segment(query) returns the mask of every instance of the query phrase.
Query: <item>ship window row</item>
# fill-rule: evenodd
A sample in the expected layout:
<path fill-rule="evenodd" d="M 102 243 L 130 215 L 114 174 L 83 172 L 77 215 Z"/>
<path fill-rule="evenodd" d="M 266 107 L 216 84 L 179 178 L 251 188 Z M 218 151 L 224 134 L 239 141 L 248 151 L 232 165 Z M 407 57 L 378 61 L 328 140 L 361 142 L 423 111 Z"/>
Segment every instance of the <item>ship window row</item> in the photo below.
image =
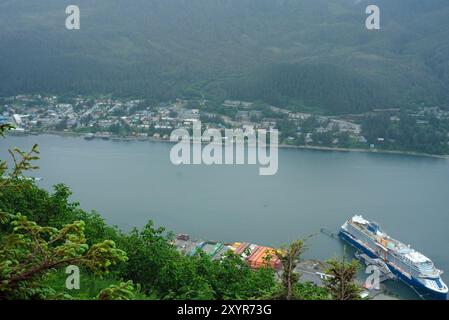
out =
<path fill-rule="evenodd" d="M 392 254 L 392 257 L 394 257 L 394 261 L 392 261 L 396 264 L 401 268 L 409 271 L 413 270 L 417 272 L 429 272 L 433 271 L 434 267 L 433 263 L 431 261 L 427 261 L 418 265 L 418 266 L 409 259 L 405 257 L 396 255 L 397 254 Z M 362 231 L 352 226 L 351 226 L 356 236 L 360 238 L 360 240 L 367 242 L 368 244 L 374 240 L 368 236 Z"/>

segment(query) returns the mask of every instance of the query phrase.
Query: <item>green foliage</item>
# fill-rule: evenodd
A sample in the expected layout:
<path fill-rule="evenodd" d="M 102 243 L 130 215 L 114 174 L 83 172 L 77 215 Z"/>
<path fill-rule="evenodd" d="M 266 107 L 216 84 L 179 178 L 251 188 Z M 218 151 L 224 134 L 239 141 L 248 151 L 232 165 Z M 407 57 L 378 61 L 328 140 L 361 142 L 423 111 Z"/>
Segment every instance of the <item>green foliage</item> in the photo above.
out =
<path fill-rule="evenodd" d="M 295 291 L 294 296 L 298 297 L 301 300 L 330 300 L 331 298 L 327 289 L 318 286 L 313 283 L 309 282 L 304 282 L 306 283 L 298 283 L 295 287 Z"/>
<path fill-rule="evenodd" d="M 0 193 L 3 188 L 8 187 L 13 187 L 20 183 L 20 180 L 27 180 L 27 178 L 21 175 L 25 172 L 38 169 L 39 168 L 32 163 L 39 159 L 39 150 L 37 145 L 34 145 L 29 152 L 23 152 L 17 148 L 9 149 L 8 151 L 12 159 L 14 164 L 10 173 L 6 176 L 7 171 L 8 173 L 8 166 L 6 161 L 0 161 Z M 0 137 L 3 137 L 5 131 L 9 130 L 12 127 L 7 125 L 0 128 Z"/>
<path fill-rule="evenodd" d="M 449 120 L 441 120 L 432 115 L 424 117 L 419 124 L 416 119 L 409 115 L 409 112 L 404 110 L 397 115 L 397 121 L 391 121 L 391 113 L 366 116 L 362 124 L 362 134 L 367 138 L 368 142 L 374 144 L 377 148 L 384 149 L 399 150 L 421 152 L 431 154 L 449 154 L 449 139 L 448 135 L 449 129 Z M 384 138 L 382 142 L 378 141 L 378 138 Z"/>
<path fill-rule="evenodd" d="M 143 291 L 148 294 L 152 293 L 162 299 L 246 299 L 260 297 L 273 288 L 274 284 L 273 270 L 266 270 L 252 271 L 241 258 L 234 255 L 228 255 L 221 260 L 212 260 L 208 255 L 198 254 L 192 257 L 181 254 L 170 244 L 171 236 L 162 228 L 155 228 L 153 223 L 149 222 L 142 231 L 134 230 L 129 235 L 123 235 L 118 243 L 128 254 L 129 260 L 125 267 L 120 274 L 123 277 L 142 284 Z"/>
<path fill-rule="evenodd" d="M 360 266 L 357 260 L 352 260 L 351 262 L 347 262 L 344 258 L 341 260 L 335 258 L 328 261 L 329 267 L 325 274 L 332 276 L 325 280 L 325 286 L 328 291 L 331 295 L 333 299 L 338 300 L 359 300 L 361 290 L 360 286 L 355 283 L 357 272 Z"/>
<path fill-rule="evenodd" d="M 297 266 L 300 261 L 302 255 L 305 251 L 307 249 L 306 244 L 307 239 L 293 241 L 289 246 L 288 246 L 276 251 L 277 257 L 281 260 L 282 266 L 281 283 L 276 286 L 275 290 L 271 294 L 269 298 L 283 300 L 326 300 L 330 298 L 327 290 L 316 285 L 310 282 L 299 282 L 301 275 L 296 269 Z"/>
<path fill-rule="evenodd" d="M 276 251 L 277 257 L 281 260 L 282 266 L 282 291 L 277 298 L 289 300 L 300 298 L 297 296 L 295 296 L 296 291 L 295 288 L 297 286 L 300 276 L 299 272 L 294 271 L 299 261 L 301 256 L 304 252 L 306 248 L 304 240 L 298 240 L 291 243 L 288 247 L 281 250 Z"/>
<path fill-rule="evenodd" d="M 31 220 L 43 225 L 49 225 L 60 228 L 63 224 L 75 221 L 78 208 L 76 203 L 70 203 L 68 199 L 71 193 L 67 186 L 61 184 L 54 186 L 55 193 L 51 194 L 44 190 L 36 187 L 32 182 L 23 179 L 13 184 L 4 185 L 1 192 L 2 196 L 0 199 L 0 209 L 11 214 L 19 212 L 25 215 Z"/>
<path fill-rule="evenodd" d="M 230 94 L 237 98 L 251 101 L 259 99 L 275 105 L 289 106 L 293 110 L 295 105 L 307 106 L 315 111 L 320 111 L 324 110 L 331 113 L 352 113 L 361 112 L 393 103 L 394 99 L 390 94 L 389 90 L 385 90 L 369 79 L 362 76 L 353 70 L 349 71 L 343 68 L 325 63 L 318 64 L 276 64 L 260 68 L 250 74 L 244 79 L 232 82 L 229 88 Z"/>
<path fill-rule="evenodd" d="M 84 236 L 84 221 L 79 221 L 66 225 L 61 230 L 51 227 L 42 227 L 20 214 L 11 217 L 9 224 L 12 226 L 12 232 L 5 234 L 0 240 L 0 297 L 8 299 L 17 299 L 30 298 L 43 295 L 45 291 L 39 284 L 45 274 L 50 271 L 70 265 L 84 266 L 94 273 L 101 274 L 107 273 L 112 266 L 120 262 L 126 261 L 126 255 L 124 251 L 117 249 L 113 241 L 107 240 L 89 247 Z"/>
<path fill-rule="evenodd" d="M 68 274 L 65 272 L 64 268 L 47 273 L 42 279 L 41 284 L 42 287 L 51 288 L 52 294 L 45 298 L 59 300 L 92 300 L 97 299 L 98 294 L 104 289 L 115 285 L 119 285 L 122 281 L 116 278 L 116 276 L 113 272 L 101 276 L 93 273 L 81 266 L 80 270 L 79 285 L 79 289 L 70 289 L 66 287 L 66 282 Z"/>
<path fill-rule="evenodd" d="M 112 285 L 104 289 L 98 294 L 97 299 L 102 300 L 135 300 L 136 296 L 140 290 L 139 286 L 135 287 L 132 281 L 128 281 L 126 282 L 122 282 L 117 285 Z"/>
<path fill-rule="evenodd" d="M 13 127 L 12 125 L 8 124 L 1 124 L 0 127 L 0 137 L 4 137 L 5 133 L 6 132 L 10 129 L 14 128 Z"/>
<path fill-rule="evenodd" d="M 144 290 L 148 291 L 156 285 L 161 280 L 159 274 L 167 263 L 177 255 L 177 252 L 169 245 L 167 237 L 164 234 L 164 228 L 159 228 L 155 229 L 153 223 L 149 222 L 141 231 L 135 229 L 119 238 L 118 242 L 119 246 L 125 250 L 128 254 L 129 260 L 125 268 L 121 273 L 124 278 L 130 279 L 137 283 L 141 283 Z"/>

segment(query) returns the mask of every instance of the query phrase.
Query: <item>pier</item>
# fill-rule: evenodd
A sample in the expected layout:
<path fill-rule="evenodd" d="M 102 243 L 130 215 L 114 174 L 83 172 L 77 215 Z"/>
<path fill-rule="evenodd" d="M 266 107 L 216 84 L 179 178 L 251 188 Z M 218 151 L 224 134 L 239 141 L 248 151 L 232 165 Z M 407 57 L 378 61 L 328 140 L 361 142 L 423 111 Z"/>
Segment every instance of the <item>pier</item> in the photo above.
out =
<path fill-rule="evenodd" d="M 320 232 L 332 238 L 337 239 L 338 239 L 338 234 L 326 228 L 322 228 L 321 227 Z"/>
<path fill-rule="evenodd" d="M 374 259 L 363 253 L 357 252 L 356 251 L 355 256 L 358 260 L 359 260 L 365 263 L 366 267 L 372 265 L 377 267 L 378 268 L 380 272 L 380 276 L 379 281 L 381 283 L 387 280 L 395 280 L 396 276 L 392 273 L 381 259 Z"/>

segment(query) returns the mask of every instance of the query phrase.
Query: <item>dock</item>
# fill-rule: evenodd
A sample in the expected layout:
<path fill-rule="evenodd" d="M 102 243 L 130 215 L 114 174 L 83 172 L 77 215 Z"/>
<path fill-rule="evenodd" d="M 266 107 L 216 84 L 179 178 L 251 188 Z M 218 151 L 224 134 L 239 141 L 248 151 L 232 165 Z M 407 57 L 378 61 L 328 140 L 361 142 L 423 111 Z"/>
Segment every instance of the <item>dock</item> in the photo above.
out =
<path fill-rule="evenodd" d="M 380 273 L 379 283 L 380 282 L 381 283 L 387 280 L 395 280 L 396 276 L 392 273 L 381 259 L 374 259 L 370 257 L 366 254 L 358 252 L 355 252 L 355 257 L 359 260 L 365 263 L 366 267 L 371 265 L 375 266 L 379 269 Z"/>
<path fill-rule="evenodd" d="M 372 258 L 365 254 L 360 252 L 356 252 L 354 255 L 357 260 L 361 261 L 367 266 L 373 265 L 374 266 L 378 267 L 378 268 L 380 272 L 380 280 L 379 278 L 380 283 L 381 283 L 387 280 L 395 280 L 396 276 L 392 273 L 381 259 L 376 259 Z M 321 228 L 320 232 L 332 238 L 338 239 L 338 235 L 337 233 L 325 228 Z"/>
<path fill-rule="evenodd" d="M 338 235 L 337 233 L 330 230 L 326 228 L 322 228 L 321 227 L 320 232 L 332 238 L 337 239 L 338 239 Z"/>

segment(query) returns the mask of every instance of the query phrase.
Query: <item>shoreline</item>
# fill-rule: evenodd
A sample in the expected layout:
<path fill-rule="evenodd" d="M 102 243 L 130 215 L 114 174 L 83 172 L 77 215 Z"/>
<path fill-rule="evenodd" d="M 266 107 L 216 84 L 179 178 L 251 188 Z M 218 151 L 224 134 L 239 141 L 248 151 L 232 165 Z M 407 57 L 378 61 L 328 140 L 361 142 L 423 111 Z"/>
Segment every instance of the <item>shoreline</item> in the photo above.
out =
<path fill-rule="evenodd" d="M 334 152 L 357 153 L 385 154 L 396 155 L 401 155 L 432 158 L 449 160 L 449 155 L 442 155 L 432 154 L 410 151 L 393 150 L 375 149 L 352 148 L 334 147 L 303 145 L 304 146 L 298 145 L 279 144 L 277 148 L 284 149 L 299 149 L 306 150 L 325 151 Z M 115 141 L 140 141 L 175 143 L 175 142 L 161 138 L 147 137 L 141 137 L 129 136 L 125 137 L 115 136 L 111 136 L 106 139 L 98 137 L 93 138 L 92 140 Z M 53 131 L 49 131 L 45 132 L 18 133 L 12 133 L 13 136 L 18 136 L 49 135 L 75 137 L 85 137 L 86 133 Z M 201 143 L 206 144 L 206 141 Z"/>
<path fill-rule="evenodd" d="M 281 148 L 290 149 L 302 149 L 322 151 L 347 152 L 347 153 L 351 152 L 379 154 L 407 155 L 408 156 L 425 157 L 430 158 L 445 159 L 449 160 L 449 155 L 443 155 L 431 154 L 409 151 L 392 150 L 374 149 L 350 148 L 335 147 L 313 146 L 294 146 L 282 144 L 278 146 Z"/>

